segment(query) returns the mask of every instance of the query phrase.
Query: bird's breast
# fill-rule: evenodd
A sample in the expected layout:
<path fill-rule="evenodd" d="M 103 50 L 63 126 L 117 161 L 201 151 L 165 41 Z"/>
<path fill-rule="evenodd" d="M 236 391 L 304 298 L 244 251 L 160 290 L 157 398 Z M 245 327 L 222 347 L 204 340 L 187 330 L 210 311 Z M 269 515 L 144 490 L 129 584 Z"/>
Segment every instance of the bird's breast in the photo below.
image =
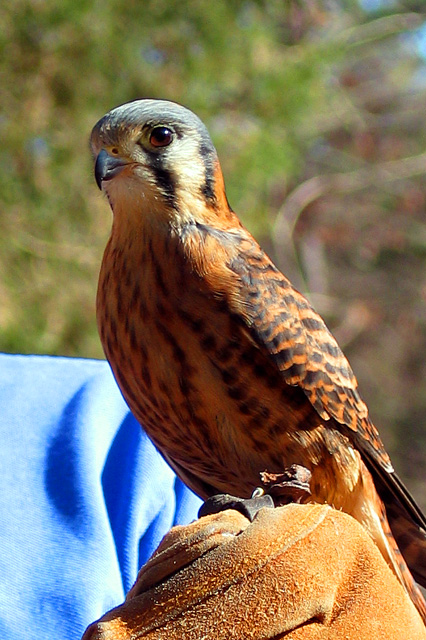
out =
<path fill-rule="evenodd" d="M 203 280 L 193 269 L 176 244 L 170 241 L 156 242 L 146 240 L 134 251 L 134 239 L 130 238 L 127 246 L 121 246 L 112 238 L 105 252 L 98 288 L 97 311 L 101 340 L 118 384 L 132 411 L 160 451 L 176 464 L 212 485 L 217 490 L 247 496 L 258 483 L 260 471 L 280 472 L 287 466 L 297 462 L 314 469 L 333 447 L 338 452 L 344 448 L 337 433 L 335 443 L 325 443 L 323 422 L 299 388 L 286 385 L 279 373 L 249 339 L 245 327 L 230 314 L 224 299 L 208 290 Z"/>

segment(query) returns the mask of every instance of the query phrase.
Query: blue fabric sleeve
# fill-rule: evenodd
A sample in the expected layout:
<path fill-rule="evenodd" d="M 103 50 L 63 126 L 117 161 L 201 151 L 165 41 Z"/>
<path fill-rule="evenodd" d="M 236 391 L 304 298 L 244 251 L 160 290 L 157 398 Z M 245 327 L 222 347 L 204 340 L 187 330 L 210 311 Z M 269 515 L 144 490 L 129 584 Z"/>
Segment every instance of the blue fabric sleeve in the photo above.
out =
<path fill-rule="evenodd" d="M 173 524 L 186 523 L 195 518 L 200 502 L 177 478 L 160 456 L 129 412 L 118 390 L 107 363 L 102 361 L 0 354 L 0 636 L 9 640 L 32 640 L 60 638 L 79 640 L 87 625 L 112 607 L 120 603 L 135 579 L 139 567 L 150 555 Z"/>

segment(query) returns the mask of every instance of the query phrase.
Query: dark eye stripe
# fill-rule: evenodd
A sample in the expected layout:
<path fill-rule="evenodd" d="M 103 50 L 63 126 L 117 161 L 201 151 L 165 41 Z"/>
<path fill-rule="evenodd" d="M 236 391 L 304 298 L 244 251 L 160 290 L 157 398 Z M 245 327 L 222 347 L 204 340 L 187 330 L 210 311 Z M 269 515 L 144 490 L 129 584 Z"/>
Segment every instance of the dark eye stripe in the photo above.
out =
<path fill-rule="evenodd" d="M 177 208 L 176 199 L 176 187 L 174 177 L 172 173 L 166 169 L 165 169 L 160 166 L 154 166 L 153 164 L 152 169 L 156 183 L 161 192 L 162 192 L 167 203 L 170 207 L 175 209 Z"/>

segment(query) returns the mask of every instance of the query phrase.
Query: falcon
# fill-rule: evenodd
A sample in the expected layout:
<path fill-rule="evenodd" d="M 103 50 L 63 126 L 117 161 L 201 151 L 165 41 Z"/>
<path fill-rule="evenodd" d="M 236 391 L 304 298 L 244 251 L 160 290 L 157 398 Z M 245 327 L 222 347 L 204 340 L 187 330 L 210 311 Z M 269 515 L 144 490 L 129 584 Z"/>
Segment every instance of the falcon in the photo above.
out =
<path fill-rule="evenodd" d="M 249 499 L 262 473 L 279 474 L 293 465 L 300 465 L 311 473 L 309 501 L 326 504 L 352 515 L 365 527 L 426 621 L 426 604 L 413 578 L 426 587 L 426 518 L 396 474 L 357 387 L 357 382 L 349 364 L 321 317 L 270 260 L 230 207 L 217 154 L 204 123 L 190 110 L 169 101 L 144 99 L 124 104 L 107 113 L 95 126 L 90 137 L 97 184 L 107 197 L 113 213 L 112 231 L 103 258 L 97 294 L 97 320 L 103 348 L 126 402 L 160 452 L 180 477 L 203 499 L 222 492 Z"/>

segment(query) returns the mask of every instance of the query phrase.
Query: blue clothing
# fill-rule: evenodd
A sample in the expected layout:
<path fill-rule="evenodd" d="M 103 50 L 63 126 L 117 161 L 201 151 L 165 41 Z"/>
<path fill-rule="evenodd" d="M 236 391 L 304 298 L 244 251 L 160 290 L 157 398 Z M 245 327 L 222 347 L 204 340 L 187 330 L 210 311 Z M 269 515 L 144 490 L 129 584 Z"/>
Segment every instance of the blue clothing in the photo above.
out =
<path fill-rule="evenodd" d="M 122 398 L 106 362 L 53 357 L 0 355 L 0 637 L 9 640 L 61 639 L 79 640 L 87 625 L 121 602 L 135 579 L 139 568 L 155 549 L 162 537 L 175 524 L 188 522 L 195 518 L 201 502 L 176 477 L 155 449 L 130 413 Z"/>

